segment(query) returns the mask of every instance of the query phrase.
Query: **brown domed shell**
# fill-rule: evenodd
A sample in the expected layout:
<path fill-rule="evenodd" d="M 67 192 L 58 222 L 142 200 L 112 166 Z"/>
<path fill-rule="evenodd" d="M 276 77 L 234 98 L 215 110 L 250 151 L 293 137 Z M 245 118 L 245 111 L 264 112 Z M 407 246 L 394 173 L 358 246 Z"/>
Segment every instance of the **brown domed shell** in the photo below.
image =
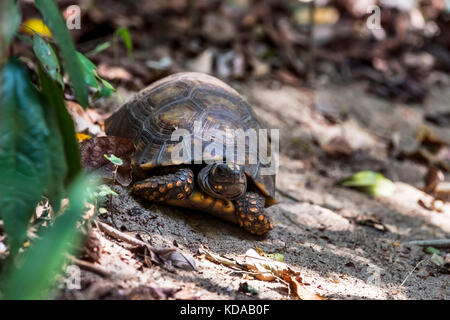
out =
<path fill-rule="evenodd" d="M 202 133 L 206 130 L 216 129 L 224 131 L 228 129 L 241 129 L 245 132 L 250 128 L 257 130 L 261 127 L 249 105 L 233 88 L 216 78 L 205 74 L 188 72 L 173 74 L 154 83 L 141 91 L 130 101 L 124 105 L 105 122 L 106 131 L 108 135 L 124 137 L 134 140 L 136 148 L 133 160 L 134 164 L 145 170 L 159 166 L 176 165 L 171 156 L 174 146 L 181 141 L 171 141 L 172 133 L 178 129 L 185 129 L 191 133 L 192 151 L 195 144 L 201 144 L 204 155 L 211 141 L 206 139 Z M 264 166 L 258 158 L 257 164 L 245 164 L 245 173 L 266 196 L 266 204 L 270 205 L 276 202 L 274 198 L 275 186 L 275 175 L 261 175 L 261 170 Z M 194 130 L 194 124 L 197 120 L 202 125 L 200 134 Z M 194 163 L 194 152 L 191 152 L 190 162 Z M 246 145 L 246 158 L 249 153 L 248 145 Z"/>

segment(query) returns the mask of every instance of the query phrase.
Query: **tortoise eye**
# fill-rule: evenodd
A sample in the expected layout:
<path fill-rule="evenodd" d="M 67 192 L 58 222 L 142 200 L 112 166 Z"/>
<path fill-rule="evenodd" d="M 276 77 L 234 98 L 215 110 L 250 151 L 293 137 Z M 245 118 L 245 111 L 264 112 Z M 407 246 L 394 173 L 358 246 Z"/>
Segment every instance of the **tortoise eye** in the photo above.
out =
<path fill-rule="evenodd" d="M 225 173 L 225 169 L 221 166 L 218 166 L 217 168 L 217 172 L 221 175 L 223 175 Z"/>

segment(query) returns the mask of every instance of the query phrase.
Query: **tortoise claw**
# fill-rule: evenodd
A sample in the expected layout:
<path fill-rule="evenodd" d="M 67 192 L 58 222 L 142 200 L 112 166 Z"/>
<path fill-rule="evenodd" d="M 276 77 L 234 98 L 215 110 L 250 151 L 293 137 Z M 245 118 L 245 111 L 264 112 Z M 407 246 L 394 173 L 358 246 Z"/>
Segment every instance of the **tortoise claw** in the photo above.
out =
<path fill-rule="evenodd" d="M 257 193 L 253 192 L 247 192 L 244 196 L 236 200 L 236 214 L 239 225 L 249 232 L 253 234 L 259 235 L 263 235 L 267 233 L 273 229 L 273 224 L 270 218 L 265 214 L 264 209 L 265 200 L 262 196 Z"/>

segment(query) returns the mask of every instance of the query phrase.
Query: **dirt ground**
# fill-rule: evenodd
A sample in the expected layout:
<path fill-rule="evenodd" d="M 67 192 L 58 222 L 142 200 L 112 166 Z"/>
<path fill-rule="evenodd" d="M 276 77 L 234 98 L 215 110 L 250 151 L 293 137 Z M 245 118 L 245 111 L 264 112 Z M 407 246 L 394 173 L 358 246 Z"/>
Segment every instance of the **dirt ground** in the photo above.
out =
<path fill-rule="evenodd" d="M 389 144 L 394 135 L 400 149 L 409 147 L 418 128 L 423 125 L 423 113 L 428 112 L 449 110 L 450 89 L 443 87 L 432 91 L 424 107 L 405 105 L 380 99 L 366 93 L 367 84 L 361 83 L 308 90 L 291 87 L 275 82 L 261 82 L 231 83 L 251 104 L 262 123 L 270 128 L 280 128 L 280 166 L 276 183 L 278 204 L 267 209 L 273 218 L 275 228 L 266 238 L 259 238 L 248 234 L 237 226 L 219 220 L 206 214 L 150 204 L 132 198 L 124 187 L 114 186 L 120 196 L 115 196 L 108 212 L 101 219 L 132 235 L 138 235 L 155 247 L 175 248 L 181 252 L 194 258 L 199 271 L 171 270 L 156 266 L 147 267 L 142 259 L 134 254 L 129 245 L 109 237 L 94 229 L 101 242 L 100 265 L 114 274 L 111 278 L 103 278 L 88 271 L 82 271 L 81 290 L 62 290 L 61 297 L 68 299 L 155 298 L 155 292 L 177 292 L 171 298 L 206 299 L 290 299 L 286 285 L 279 281 L 260 281 L 250 275 L 210 261 L 198 253 L 200 246 L 207 246 L 211 252 L 239 260 L 248 249 L 257 247 L 266 253 L 283 253 L 285 263 L 302 275 L 304 287 L 326 299 L 450 299 L 449 268 L 438 266 L 429 260 L 431 256 L 418 246 L 407 245 L 410 240 L 450 237 L 450 203 L 444 204 L 440 211 L 425 209 L 418 201 L 429 201 L 431 196 L 421 191 L 427 166 L 405 158 L 393 157 L 389 151 Z M 337 186 L 336 181 L 360 170 L 372 170 L 381 172 L 395 182 L 396 188 L 392 196 L 375 198 L 354 190 Z M 450 140 L 450 128 L 426 125 L 442 139 Z M 256 289 L 257 295 L 244 292 L 240 288 L 245 283 Z M 351 155 L 332 155 L 336 148 L 340 151 L 344 148 L 351 149 Z"/>

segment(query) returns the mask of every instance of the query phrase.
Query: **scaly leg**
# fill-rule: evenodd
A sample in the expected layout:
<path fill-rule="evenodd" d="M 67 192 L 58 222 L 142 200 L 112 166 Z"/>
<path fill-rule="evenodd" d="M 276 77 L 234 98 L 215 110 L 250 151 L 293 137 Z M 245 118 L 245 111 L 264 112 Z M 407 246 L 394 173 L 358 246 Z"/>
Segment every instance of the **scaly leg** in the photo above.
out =
<path fill-rule="evenodd" d="M 191 169 L 187 168 L 165 168 L 160 175 L 153 176 L 141 181 L 135 183 L 132 189 L 133 193 L 151 201 L 159 202 L 163 202 L 168 200 L 183 199 L 187 198 L 192 193 L 194 186 L 193 173 Z"/>

